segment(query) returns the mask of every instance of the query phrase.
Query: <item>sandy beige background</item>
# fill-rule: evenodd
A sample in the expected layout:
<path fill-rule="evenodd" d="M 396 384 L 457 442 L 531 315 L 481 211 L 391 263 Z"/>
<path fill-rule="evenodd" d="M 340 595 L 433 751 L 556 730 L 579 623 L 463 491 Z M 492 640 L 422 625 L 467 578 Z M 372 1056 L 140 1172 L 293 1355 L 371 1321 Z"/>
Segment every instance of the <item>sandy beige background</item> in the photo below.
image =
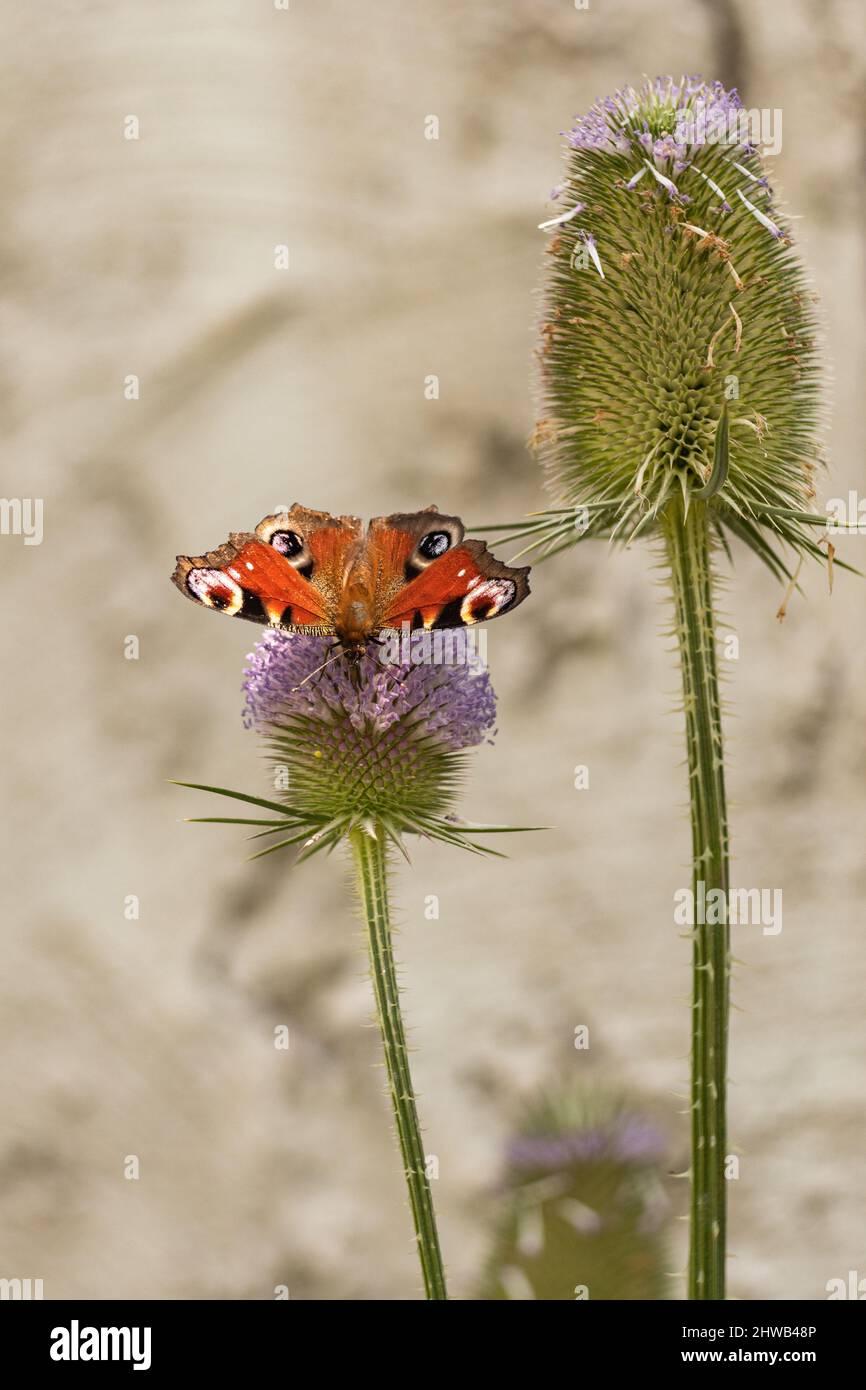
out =
<path fill-rule="evenodd" d="M 270 1298 L 280 1282 L 298 1299 L 418 1297 L 418 1278 L 384 1096 L 362 952 L 340 863 L 246 862 L 241 831 L 178 824 L 205 802 L 165 783 L 172 776 L 264 789 L 255 742 L 239 723 L 241 669 L 255 629 L 194 610 L 168 584 L 175 554 L 208 548 L 286 501 L 366 515 L 435 502 L 476 522 L 514 517 L 540 502 L 539 477 L 523 446 L 533 420 L 527 373 L 548 191 L 559 175 L 559 131 L 597 96 L 644 73 L 694 71 L 740 84 L 747 104 L 783 109 L 783 150 L 775 165 L 824 305 L 835 370 L 831 496 L 865 485 L 862 457 L 863 28 L 857 0 L 691 0 L 492 3 L 293 0 L 286 14 L 268 0 L 84 3 L 5 9 L 3 28 L 2 385 L 5 495 L 45 498 L 44 544 L 0 537 L 5 647 L 2 1036 L 0 1084 L 0 1276 L 44 1278 L 46 1297 Z M 498 746 L 480 751 L 464 806 L 470 816 L 549 822 L 552 832 L 515 842 L 510 862 L 484 864 L 428 846 L 399 877 L 400 941 L 427 1146 L 441 1162 L 436 1197 L 455 1297 L 468 1297 L 487 1247 L 489 1200 L 513 1114 L 540 1084 L 580 1078 L 629 1087 L 671 1114 L 673 1162 L 684 1157 L 689 950 L 672 923 L 672 891 L 684 882 L 689 851 L 678 719 L 669 712 L 679 678 L 658 632 L 665 615 L 646 548 L 618 555 L 590 543 L 535 576 L 533 599 L 490 633 L 490 658 L 502 708 Z M 729 682 L 736 884 L 782 887 L 785 929 L 777 938 L 738 928 L 730 1133 L 743 1165 L 732 1193 L 733 1296 L 822 1299 L 828 1279 L 866 1270 L 864 924 L 866 791 L 866 668 L 863 582 L 814 573 L 782 626 L 772 579 L 741 552 L 726 606 L 742 648 Z M 844 554 L 866 568 L 866 539 L 849 539 Z M 590 765 L 591 790 L 573 790 L 574 764 Z M 424 921 L 425 894 L 441 895 L 440 921 Z M 572 1048 L 576 1024 L 590 1024 L 590 1052 Z M 273 1028 L 289 1024 L 290 1052 L 274 1051 Z M 290 271 L 274 270 L 273 247 L 290 246 Z M 426 374 L 440 376 L 440 400 L 424 400 Z M 127 374 L 140 376 L 140 400 L 123 399 Z M 139 116 L 140 140 L 122 138 L 127 115 Z M 140 1180 L 124 1179 L 125 1156 L 139 1156 Z M 126 635 L 139 636 L 140 660 L 124 659 Z M 428 114 L 440 118 L 439 141 L 423 138 Z M 123 916 L 128 894 L 140 896 L 139 921 Z"/>

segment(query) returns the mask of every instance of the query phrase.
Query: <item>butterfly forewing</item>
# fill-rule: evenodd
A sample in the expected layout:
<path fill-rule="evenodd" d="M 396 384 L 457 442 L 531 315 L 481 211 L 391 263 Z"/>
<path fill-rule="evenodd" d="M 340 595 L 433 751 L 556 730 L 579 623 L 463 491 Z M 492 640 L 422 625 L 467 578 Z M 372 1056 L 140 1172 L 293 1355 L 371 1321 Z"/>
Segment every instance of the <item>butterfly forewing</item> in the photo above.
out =
<path fill-rule="evenodd" d="M 199 557 L 179 557 L 172 580 L 188 598 L 226 614 L 276 626 L 328 627 L 328 614 L 316 589 L 282 555 L 252 534 L 236 533 L 222 546 Z"/>

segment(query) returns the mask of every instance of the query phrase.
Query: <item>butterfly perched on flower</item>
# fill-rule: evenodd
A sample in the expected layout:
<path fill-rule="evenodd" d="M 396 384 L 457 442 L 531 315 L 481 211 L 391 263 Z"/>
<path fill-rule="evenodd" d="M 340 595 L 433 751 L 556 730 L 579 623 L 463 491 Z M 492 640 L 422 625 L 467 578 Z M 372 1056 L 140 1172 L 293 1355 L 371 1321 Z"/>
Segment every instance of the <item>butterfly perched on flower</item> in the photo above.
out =
<path fill-rule="evenodd" d="M 497 560 L 480 540 L 465 540 L 461 519 L 440 513 L 434 505 L 418 512 L 373 518 L 366 530 L 359 518 L 317 511 L 295 504 L 289 510 L 266 517 L 251 533 L 233 533 L 224 545 L 199 557 L 180 556 L 172 580 L 186 596 L 209 608 L 290 632 L 334 636 L 342 651 L 360 656 L 383 630 L 462 628 L 497 617 L 516 607 L 529 594 L 528 567 L 510 567 Z"/>

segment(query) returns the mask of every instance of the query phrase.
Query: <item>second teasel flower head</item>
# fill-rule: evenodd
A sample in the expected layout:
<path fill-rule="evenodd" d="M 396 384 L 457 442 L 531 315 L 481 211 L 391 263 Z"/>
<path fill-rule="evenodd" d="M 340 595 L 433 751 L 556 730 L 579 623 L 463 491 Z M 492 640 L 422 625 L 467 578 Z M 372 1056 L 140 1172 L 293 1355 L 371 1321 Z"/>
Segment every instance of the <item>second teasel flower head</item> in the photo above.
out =
<path fill-rule="evenodd" d="M 492 737 L 497 701 L 487 672 L 471 659 L 453 664 L 420 661 L 405 664 L 383 661 L 376 646 L 354 666 L 341 654 L 335 659 L 329 639 L 267 632 L 250 655 L 245 673 L 245 724 L 265 736 L 275 772 L 275 787 L 289 814 L 304 824 L 312 840 L 311 849 L 331 846 L 357 826 L 379 825 L 398 844 L 405 833 L 416 833 L 467 845 L 452 814 L 463 772 L 464 751 Z"/>
<path fill-rule="evenodd" d="M 704 494 L 720 527 L 740 536 L 774 566 L 778 540 L 815 554 L 814 529 L 795 518 L 812 507 L 821 418 L 816 314 L 813 294 L 793 248 L 790 226 L 777 204 L 749 114 L 735 91 L 695 78 L 659 78 L 600 101 L 566 133 L 566 177 L 558 191 L 557 214 L 541 225 L 551 234 L 540 327 L 540 417 L 535 437 L 559 506 L 588 507 L 588 529 L 624 539 L 653 528 L 666 508 Z M 728 419 L 724 475 L 714 468 L 717 432 L 724 413 Z"/>
<path fill-rule="evenodd" d="M 670 1142 L 664 1128 L 643 1108 L 624 1096 L 602 1090 L 567 1087 L 539 1099 L 520 1118 L 506 1147 L 504 1172 L 499 1187 L 498 1220 L 479 1296 L 485 1299 L 575 1300 L 577 1280 L 591 1299 L 659 1299 L 670 1295 L 668 1238 L 671 1209 L 664 1179 L 670 1156 Z"/>

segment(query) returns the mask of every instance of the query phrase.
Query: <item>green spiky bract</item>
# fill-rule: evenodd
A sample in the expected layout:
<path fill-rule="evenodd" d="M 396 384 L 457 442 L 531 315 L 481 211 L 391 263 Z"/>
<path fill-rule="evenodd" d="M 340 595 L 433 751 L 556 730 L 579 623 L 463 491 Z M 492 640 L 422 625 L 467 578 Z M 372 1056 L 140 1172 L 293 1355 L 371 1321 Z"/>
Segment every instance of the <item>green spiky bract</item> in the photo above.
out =
<path fill-rule="evenodd" d="M 778 209 L 759 147 L 728 129 L 709 138 L 699 134 L 699 110 L 737 122 L 740 99 L 717 83 L 667 78 L 624 90 L 598 105 L 570 132 L 559 216 L 542 225 L 549 231 L 538 349 L 540 414 L 533 438 L 556 505 L 513 525 L 482 528 L 525 544 L 519 553 L 548 558 L 593 535 L 628 544 L 640 536 L 656 537 L 671 577 L 676 637 L 681 663 L 692 825 L 692 891 L 727 890 L 729 881 L 725 771 L 714 618 L 714 550 L 739 539 L 752 549 L 777 578 L 794 587 L 804 557 L 832 560 L 832 548 L 821 533 L 827 519 L 814 510 L 815 476 L 820 463 L 820 359 L 814 298 L 795 254 L 789 221 Z M 718 1301 L 726 1296 L 726 1100 L 729 1004 L 729 936 L 727 922 L 693 927 L 691 1212 L 688 1297 Z"/>
<path fill-rule="evenodd" d="M 296 862 L 335 848 L 359 828 L 378 832 L 408 860 L 407 836 L 414 835 L 487 856 L 503 857 L 499 851 L 474 839 L 476 835 L 511 834 L 540 828 L 477 823 L 458 818 L 453 809 L 466 769 L 466 757 L 421 734 L 405 763 L 388 756 L 394 741 L 371 728 L 348 731 L 351 756 L 345 746 L 336 751 L 321 741 L 314 721 L 299 721 L 294 729 L 282 726 L 267 741 L 276 784 L 285 779 L 287 789 L 278 801 L 207 784 L 177 781 L 177 785 L 241 801 L 270 813 L 267 817 L 208 816 L 187 818 L 189 823 L 234 824 L 258 828 L 253 838 L 272 841 L 249 857 L 255 859 L 285 849 L 297 849 Z"/>

